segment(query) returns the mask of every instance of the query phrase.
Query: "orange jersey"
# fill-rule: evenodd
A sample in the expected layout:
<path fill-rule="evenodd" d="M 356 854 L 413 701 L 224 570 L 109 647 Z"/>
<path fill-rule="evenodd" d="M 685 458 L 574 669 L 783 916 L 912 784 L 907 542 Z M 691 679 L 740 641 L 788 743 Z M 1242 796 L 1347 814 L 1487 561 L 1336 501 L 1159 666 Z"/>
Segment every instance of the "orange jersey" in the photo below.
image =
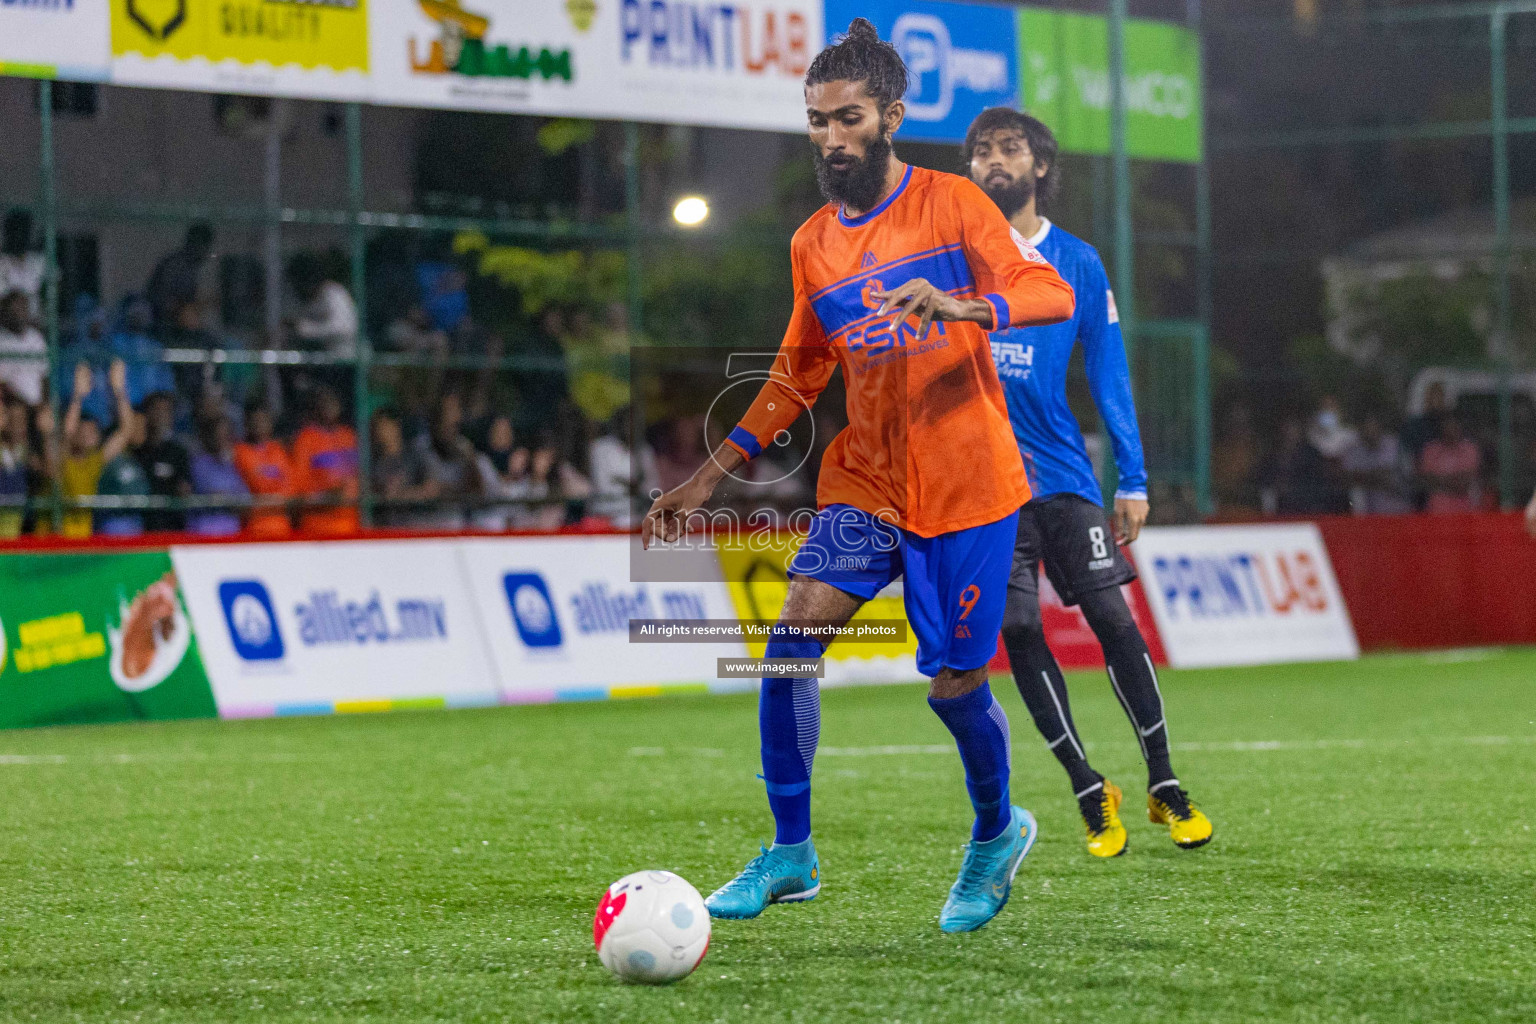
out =
<path fill-rule="evenodd" d="M 768 382 L 727 441 L 750 460 L 813 404 L 839 365 L 843 367 L 849 423 L 825 451 L 818 488 L 818 507 L 845 503 L 929 538 L 997 521 L 1022 506 L 1031 495 L 990 350 L 988 330 L 1058 322 L 1071 316 L 1075 304 L 1071 287 L 1013 228 L 980 188 L 962 176 L 908 166 L 899 187 L 876 208 L 854 219 L 828 204 L 798 229 L 791 247 L 795 308 Z M 933 322 L 925 339 L 916 338 L 917 317 L 908 317 L 893 329 L 894 315 L 874 316 L 881 302 L 870 293 L 888 290 L 918 277 L 959 298 L 983 298 L 993 310 L 993 324 Z"/>
<path fill-rule="evenodd" d="M 234 446 L 234 464 L 254 497 L 291 497 L 296 493 L 289 454 L 282 444 L 274 439 L 261 444 L 242 443 Z M 281 508 L 264 508 L 258 505 L 250 511 L 246 524 L 246 532 L 259 537 L 284 537 L 292 531 L 287 511 Z"/>
<path fill-rule="evenodd" d="M 353 428 L 340 425 L 328 428 L 312 424 L 300 431 L 293 443 L 292 462 L 298 492 L 309 497 L 318 497 L 337 490 L 346 502 L 356 502 L 359 492 L 357 439 Z M 356 531 L 361 524 L 355 504 L 326 507 L 310 507 L 301 513 L 299 526 L 302 531 L 322 534 L 339 534 Z"/>

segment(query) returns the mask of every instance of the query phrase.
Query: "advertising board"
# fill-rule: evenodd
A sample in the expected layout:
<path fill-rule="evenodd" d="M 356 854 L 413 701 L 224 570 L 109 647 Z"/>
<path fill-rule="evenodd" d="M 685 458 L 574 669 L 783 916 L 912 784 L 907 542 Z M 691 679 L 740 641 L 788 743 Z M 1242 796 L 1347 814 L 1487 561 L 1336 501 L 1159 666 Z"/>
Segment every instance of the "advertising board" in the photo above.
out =
<path fill-rule="evenodd" d="M 734 613 L 717 563 L 710 552 L 697 552 L 686 582 L 631 582 L 629 547 L 639 539 L 625 536 L 567 537 L 467 540 L 460 543 L 468 589 L 477 608 L 505 701 L 528 702 L 641 695 L 690 683 L 701 691 L 716 684 L 717 658 L 746 656 L 743 642 L 654 644 L 631 642 L 629 620 L 731 619 Z"/>
<path fill-rule="evenodd" d="M 197 642 L 168 556 L 163 551 L 95 554 L 19 554 L 0 558 L 0 727 L 199 717 L 212 717 L 216 710 Z"/>
<path fill-rule="evenodd" d="M 796 131 L 805 128 L 802 76 L 823 41 L 820 0 L 764 0 L 750 3 L 706 4 L 677 0 L 410 0 L 374 4 L 371 35 L 372 99 L 382 103 Z"/>
<path fill-rule="evenodd" d="M 1355 634 L 1319 530 L 1315 525 L 1306 523 L 1241 526 L 1163 527 L 1145 529 L 1132 550 L 1170 664 L 1178 668 L 1352 659 L 1360 654 Z"/>
<path fill-rule="evenodd" d="M 498 703 L 499 695 L 471 598 L 466 589 L 455 541 L 414 541 L 177 546 L 171 554 L 202 643 L 221 717 L 380 709 L 403 703 L 469 705 Z"/>

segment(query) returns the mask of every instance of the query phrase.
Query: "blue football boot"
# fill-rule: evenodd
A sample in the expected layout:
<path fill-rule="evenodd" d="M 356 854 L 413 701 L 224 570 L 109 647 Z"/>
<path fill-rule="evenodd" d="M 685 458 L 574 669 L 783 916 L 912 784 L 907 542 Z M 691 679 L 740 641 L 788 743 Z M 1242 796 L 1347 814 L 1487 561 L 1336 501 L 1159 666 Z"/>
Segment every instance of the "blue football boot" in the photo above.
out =
<path fill-rule="evenodd" d="M 940 927 L 945 932 L 964 932 L 977 930 L 990 921 L 1008 901 L 1014 876 L 1037 838 L 1037 824 L 1029 811 L 1013 805 L 1009 826 L 997 837 L 986 842 L 971 841 L 967 846 L 965 858 L 958 878 L 950 892 L 940 916 Z"/>
<path fill-rule="evenodd" d="M 819 864 L 813 843 L 809 839 L 802 843 L 787 847 L 761 848 L 761 854 L 753 858 L 738 875 L 711 895 L 704 903 L 713 918 L 743 919 L 755 918 L 772 903 L 804 902 L 813 899 L 820 889 Z"/>

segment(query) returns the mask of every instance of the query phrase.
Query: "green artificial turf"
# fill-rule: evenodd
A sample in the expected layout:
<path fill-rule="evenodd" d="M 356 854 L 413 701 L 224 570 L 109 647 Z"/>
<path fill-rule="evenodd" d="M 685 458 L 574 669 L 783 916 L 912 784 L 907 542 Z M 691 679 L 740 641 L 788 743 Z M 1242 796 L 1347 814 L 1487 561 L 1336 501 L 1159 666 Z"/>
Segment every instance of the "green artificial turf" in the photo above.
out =
<path fill-rule="evenodd" d="M 1073 676 L 1074 709 L 1094 762 L 1127 790 L 1130 854 L 1106 863 L 1087 856 L 1069 788 L 1006 680 L 997 687 L 1014 724 L 1014 799 L 1035 810 L 1043 831 L 1002 915 L 980 934 L 940 934 L 935 917 L 958 867 L 970 817 L 958 760 L 917 686 L 828 691 L 813 808 L 826 885 L 813 904 L 772 908 L 755 922 L 716 922 L 712 950 L 696 975 L 665 990 L 620 986 L 599 966 L 591 946 L 591 914 L 606 883 L 640 867 L 671 867 L 708 894 L 772 836 L 757 770 L 755 698 L 749 695 L 376 716 L 39 730 L 0 736 L 0 1020 L 79 1021 L 1103 1021 L 1536 1021 L 1536 651 L 1371 657 L 1356 664 L 1164 673 L 1177 771 L 1217 824 L 1211 846 L 1180 852 L 1138 812 L 1141 768 L 1133 735 L 1101 675 Z"/>

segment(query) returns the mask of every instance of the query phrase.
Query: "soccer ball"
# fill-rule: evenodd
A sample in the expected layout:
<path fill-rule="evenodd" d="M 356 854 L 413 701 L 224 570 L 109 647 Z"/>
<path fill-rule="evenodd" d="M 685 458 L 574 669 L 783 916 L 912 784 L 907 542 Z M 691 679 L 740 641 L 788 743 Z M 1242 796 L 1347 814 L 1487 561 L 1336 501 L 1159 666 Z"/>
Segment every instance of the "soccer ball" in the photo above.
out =
<path fill-rule="evenodd" d="M 687 976 L 702 962 L 710 941 L 710 916 L 697 890 L 684 879 L 668 871 L 654 870 L 630 874 L 610 885 L 597 908 L 593 930 L 594 943 L 602 964 L 625 983 L 666 984 Z"/>

